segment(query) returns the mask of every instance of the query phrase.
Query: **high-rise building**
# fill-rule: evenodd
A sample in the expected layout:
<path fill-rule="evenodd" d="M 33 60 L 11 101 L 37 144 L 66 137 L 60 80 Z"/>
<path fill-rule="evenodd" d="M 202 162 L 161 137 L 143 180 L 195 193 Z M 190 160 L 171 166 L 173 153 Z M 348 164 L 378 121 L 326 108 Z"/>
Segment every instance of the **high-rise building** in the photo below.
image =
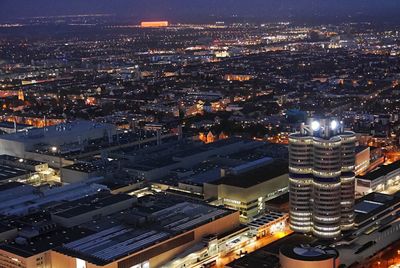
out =
<path fill-rule="evenodd" d="M 347 230 L 353 227 L 354 219 L 355 177 L 354 173 L 355 165 L 355 132 L 344 131 L 343 123 L 334 118 L 324 118 L 322 119 L 310 119 L 307 124 L 302 123 L 300 131 L 289 136 L 289 168 L 290 176 L 289 181 L 290 203 L 290 226 L 293 231 L 304 233 L 311 233 L 318 237 L 330 239 L 340 236 L 342 230 Z"/>

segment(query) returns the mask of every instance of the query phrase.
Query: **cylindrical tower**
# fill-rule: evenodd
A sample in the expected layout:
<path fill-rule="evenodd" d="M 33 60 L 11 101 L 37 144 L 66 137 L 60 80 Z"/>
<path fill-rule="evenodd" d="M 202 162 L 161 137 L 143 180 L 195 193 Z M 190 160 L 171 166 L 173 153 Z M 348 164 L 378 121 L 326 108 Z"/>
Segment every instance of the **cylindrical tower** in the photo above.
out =
<path fill-rule="evenodd" d="M 340 134 L 341 140 L 341 154 L 342 162 L 341 185 L 341 230 L 347 230 L 352 228 L 354 224 L 354 219 L 355 185 L 355 145 L 356 137 L 354 132 L 344 132 Z"/>
<path fill-rule="evenodd" d="M 289 140 L 289 176 L 290 210 L 290 226 L 292 230 L 305 233 L 311 232 L 312 224 L 312 214 L 310 206 L 310 202 L 312 190 L 312 178 L 313 156 L 313 144 L 312 137 L 298 133 L 290 135 Z"/>
<path fill-rule="evenodd" d="M 289 166 L 290 226 L 293 231 L 305 233 L 312 233 L 317 237 L 329 239 L 338 237 L 342 230 L 353 228 L 354 216 L 354 203 L 355 133 L 344 131 L 342 123 L 332 117 L 323 119 L 310 119 L 307 125 L 302 124 L 300 132 L 289 136 Z"/>
<path fill-rule="evenodd" d="M 340 200 L 341 186 L 340 182 L 341 168 L 341 139 L 337 135 L 329 139 L 325 139 L 316 137 L 313 138 L 313 173 L 314 177 L 313 184 L 313 192 L 312 196 L 313 200 L 313 231 L 314 235 L 324 238 L 333 238 L 339 236 L 341 231 L 340 227 L 341 213 Z"/>

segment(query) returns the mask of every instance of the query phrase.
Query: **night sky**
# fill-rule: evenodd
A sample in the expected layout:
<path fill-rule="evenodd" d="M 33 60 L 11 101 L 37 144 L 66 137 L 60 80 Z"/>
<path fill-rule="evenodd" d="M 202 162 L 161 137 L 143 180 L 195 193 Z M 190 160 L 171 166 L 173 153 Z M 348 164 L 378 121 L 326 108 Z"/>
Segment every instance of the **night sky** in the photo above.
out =
<path fill-rule="evenodd" d="M 400 16 L 400 0 L 152 0 L 0 0 L 0 20 L 9 20 L 24 17 L 94 13 L 109 13 L 124 17 L 129 17 L 135 20 L 150 19 L 168 19 L 173 21 L 188 20 L 195 18 L 226 17 L 236 16 L 241 17 L 267 19 L 292 18 L 296 19 L 325 18 L 334 18 L 338 19 L 349 18 L 373 18 L 381 20 L 390 20 Z"/>

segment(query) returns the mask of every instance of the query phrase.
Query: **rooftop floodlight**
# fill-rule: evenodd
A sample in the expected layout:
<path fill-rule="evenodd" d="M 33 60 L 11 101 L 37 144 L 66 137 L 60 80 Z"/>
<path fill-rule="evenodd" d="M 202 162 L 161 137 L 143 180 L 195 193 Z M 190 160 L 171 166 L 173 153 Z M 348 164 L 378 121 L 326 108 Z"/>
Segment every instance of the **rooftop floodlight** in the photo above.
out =
<path fill-rule="evenodd" d="M 335 120 L 334 120 L 330 122 L 330 126 L 331 130 L 333 130 L 337 129 L 337 128 L 339 125 L 337 121 Z"/>
<path fill-rule="evenodd" d="M 320 125 L 319 121 L 312 121 L 311 125 L 311 129 L 314 131 L 318 131 L 320 129 Z"/>

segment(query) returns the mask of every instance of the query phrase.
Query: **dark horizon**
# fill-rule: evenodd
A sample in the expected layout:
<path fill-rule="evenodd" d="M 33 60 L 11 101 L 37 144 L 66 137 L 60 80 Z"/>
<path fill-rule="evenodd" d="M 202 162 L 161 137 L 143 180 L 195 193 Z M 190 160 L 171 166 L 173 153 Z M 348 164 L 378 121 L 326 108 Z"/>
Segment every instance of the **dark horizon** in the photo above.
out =
<path fill-rule="evenodd" d="M 1 0 L 0 5 L 0 17 L 2 21 L 10 21 L 26 17 L 74 15 L 99 13 L 104 14 L 113 14 L 120 18 L 128 18 L 134 21 L 160 19 L 166 19 L 174 22 L 210 20 L 221 18 L 242 18 L 258 20 L 329 20 L 333 21 L 354 20 L 378 20 L 383 22 L 396 20 L 400 19 L 396 15 L 400 10 L 400 0 L 387 0 L 383 1 L 373 0 L 337 0 L 333 1 L 319 0 L 283 0 L 279 1 L 265 0 L 249 0 L 245 2 L 237 0 L 192 0 L 189 5 L 186 0 L 171 0 L 167 1 L 159 0 L 140 0 L 136 1 L 128 0 L 39 0 Z"/>

